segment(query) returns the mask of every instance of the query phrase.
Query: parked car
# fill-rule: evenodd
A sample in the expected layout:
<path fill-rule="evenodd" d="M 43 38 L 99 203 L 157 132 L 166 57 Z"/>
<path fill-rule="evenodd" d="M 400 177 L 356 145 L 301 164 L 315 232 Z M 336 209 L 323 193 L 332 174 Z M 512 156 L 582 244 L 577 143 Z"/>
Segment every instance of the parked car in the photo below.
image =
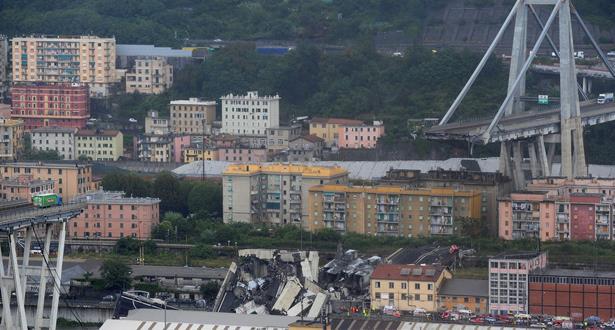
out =
<path fill-rule="evenodd" d="M 107 295 L 103 297 L 102 300 L 105 301 L 115 301 L 115 296 L 113 295 Z"/>

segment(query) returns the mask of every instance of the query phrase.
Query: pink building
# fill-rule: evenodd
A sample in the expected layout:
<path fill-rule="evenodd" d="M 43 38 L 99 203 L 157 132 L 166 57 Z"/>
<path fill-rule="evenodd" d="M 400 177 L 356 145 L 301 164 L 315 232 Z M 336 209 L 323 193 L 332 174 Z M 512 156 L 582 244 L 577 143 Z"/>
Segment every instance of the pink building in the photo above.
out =
<path fill-rule="evenodd" d="M 173 139 L 173 161 L 176 163 L 181 163 L 183 162 L 183 158 L 182 151 L 184 147 L 190 146 L 191 142 L 191 136 L 187 135 L 183 135 L 185 136 L 175 136 Z"/>
<path fill-rule="evenodd" d="M 133 237 L 139 239 L 150 239 L 153 227 L 159 224 L 159 206 L 160 200 L 156 198 L 139 198 L 125 197 L 123 192 L 114 192 L 96 191 L 96 192 L 80 196 L 79 199 L 85 200 L 87 205 L 83 213 L 76 218 L 70 220 L 68 232 L 71 238 L 91 238 L 114 239 L 125 237 Z"/>
<path fill-rule="evenodd" d="M 378 140 L 385 134 L 383 122 L 379 121 L 374 121 L 372 125 L 363 124 L 361 125 L 340 125 L 338 128 L 338 144 L 339 148 L 354 149 L 371 149 L 376 147 Z"/>
<path fill-rule="evenodd" d="M 219 155 L 218 159 L 222 161 L 239 162 L 267 162 L 267 148 L 252 148 L 238 147 L 234 148 L 232 147 L 230 148 L 218 148 Z"/>
<path fill-rule="evenodd" d="M 41 180 L 33 179 L 32 175 L 20 175 L 9 179 L 0 181 L 1 198 L 4 200 L 31 200 L 32 196 L 43 194 L 47 194 L 54 193 L 54 180 Z"/>
<path fill-rule="evenodd" d="M 512 193 L 509 198 L 499 200 L 499 237 L 506 240 L 534 238 L 539 238 L 543 241 L 556 239 L 555 231 L 556 207 L 555 199 L 542 192 L 527 192 L 523 193 Z"/>

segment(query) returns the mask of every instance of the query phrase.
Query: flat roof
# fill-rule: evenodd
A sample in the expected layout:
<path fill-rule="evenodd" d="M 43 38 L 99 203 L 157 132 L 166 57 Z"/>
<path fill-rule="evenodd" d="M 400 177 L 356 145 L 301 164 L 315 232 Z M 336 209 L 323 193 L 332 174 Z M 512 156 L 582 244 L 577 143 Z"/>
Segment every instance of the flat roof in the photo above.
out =
<path fill-rule="evenodd" d="M 173 57 L 181 57 L 192 58 L 192 52 L 184 50 L 177 49 L 173 49 L 169 47 L 157 47 L 154 45 L 125 44 L 124 44 L 116 44 L 116 56 L 150 56 Z"/>
<path fill-rule="evenodd" d="M 77 128 L 69 128 L 61 127 L 50 126 L 46 127 L 41 127 L 34 129 L 31 130 L 32 133 L 75 133 L 77 130 Z"/>
<path fill-rule="evenodd" d="M 526 260 L 535 258 L 539 256 L 545 252 L 527 251 L 521 251 L 519 252 L 504 252 L 495 256 L 492 258 L 490 258 L 490 260 L 495 259 L 518 260 Z"/>
<path fill-rule="evenodd" d="M 615 279 L 615 271 L 599 271 L 591 270 L 573 269 L 551 268 L 547 268 L 545 269 L 537 269 L 531 272 L 531 275 L 560 276 L 558 277 L 574 277 L 597 278 L 604 278 Z"/>
<path fill-rule="evenodd" d="M 67 169 L 76 168 L 81 167 L 79 168 L 91 167 L 91 164 L 81 164 L 74 161 L 68 161 L 63 163 L 59 162 L 50 163 L 42 162 L 16 162 L 4 163 L 0 164 L 0 166 L 15 167 L 23 167 L 56 168 Z"/>
<path fill-rule="evenodd" d="M 299 320 L 299 317 L 295 317 L 271 315 L 261 315 L 245 314 L 192 311 L 174 310 L 168 310 L 165 312 L 153 309 L 137 309 L 130 310 L 127 316 L 122 320 L 165 322 L 165 316 L 167 322 L 186 323 L 209 325 L 214 325 L 242 327 L 244 326 L 252 328 L 257 327 L 276 327 L 286 329 L 291 324 Z M 109 327 L 105 328 L 104 326 L 100 329 L 118 329 Z M 176 327 L 171 325 L 170 330 Z"/>
<path fill-rule="evenodd" d="M 455 196 L 464 197 L 471 197 L 480 193 L 473 191 L 461 191 L 450 188 L 407 188 L 400 186 L 385 185 L 379 186 L 359 186 L 337 185 L 319 185 L 310 188 L 309 192 L 334 192 L 357 193 L 388 194 L 435 196 L 442 196 L 451 197 Z"/>
<path fill-rule="evenodd" d="M 454 279 L 446 280 L 440 290 L 440 295 L 453 296 L 465 296 L 488 297 L 489 295 L 489 285 L 488 280 L 468 279 L 460 279 Z"/>
<path fill-rule="evenodd" d="M 276 164 L 270 164 L 266 165 L 258 164 L 237 164 L 229 165 L 224 171 L 223 175 L 250 175 L 260 173 L 285 174 L 299 174 L 305 177 L 331 177 L 343 175 L 347 175 L 348 173 L 345 169 L 335 166 L 325 167 L 327 166 L 312 166 L 300 164 L 285 164 L 280 163 Z"/>
<path fill-rule="evenodd" d="M 215 279 L 224 279 L 229 269 L 223 268 L 193 267 L 163 266 L 141 265 L 131 265 L 132 273 L 132 277 L 154 276 L 159 277 L 173 277 Z"/>

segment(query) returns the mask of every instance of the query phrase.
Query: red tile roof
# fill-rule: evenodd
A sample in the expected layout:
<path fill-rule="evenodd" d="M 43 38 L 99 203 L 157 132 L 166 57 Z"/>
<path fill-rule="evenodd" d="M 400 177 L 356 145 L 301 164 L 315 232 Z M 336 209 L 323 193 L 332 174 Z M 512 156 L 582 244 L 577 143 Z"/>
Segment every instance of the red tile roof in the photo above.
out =
<path fill-rule="evenodd" d="M 377 266 L 372 274 L 371 279 L 382 280 L 398 280 L 417 281 L 434 282 L 438 279 L 445 268 L 440 265 L 424 265 L 426 266 L 418 265 L 396 264 L 381 264 Z"/>
<path fill-rule="evenodd" d="M 363 122 L 364 121 L 351 119 L 335 118 L 324 118 L 316 117 L 311 120 L 311 123 L 333 124 L 343 125 L 358 126 L 366 124 Z"/>

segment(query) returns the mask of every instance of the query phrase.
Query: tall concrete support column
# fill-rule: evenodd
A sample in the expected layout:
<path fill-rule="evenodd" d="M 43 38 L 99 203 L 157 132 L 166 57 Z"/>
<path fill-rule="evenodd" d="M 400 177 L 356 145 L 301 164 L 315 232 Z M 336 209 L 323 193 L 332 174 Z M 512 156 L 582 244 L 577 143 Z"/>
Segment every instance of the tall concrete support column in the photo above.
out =
<path fill-rule="evenodd" d="M 35 323 L 34 330 L 40 330 L 43 325 L 44 302 L 46 294 L 46 288 L 48 277 L 48 266 L 45 261 L 49 262 L 49 256 L 51 239 L 52 235 L 52 224 L 46 224 L 45 229 L 45 238 L 43 250 L 43 261 L 41 265 L 38 295 Z"/>
<path fill-rule="evenodd" d="M 517 7 L 515 19 L 515 22 L 511 60 L 508 88 L 508 92 L 514 95 L 513 101 L 508 106 L 505 112 L 505 116 L 522 112 L 523 108 L 523 103 L 519 101 L 519 96 L 525 95 L 526 84 L 525 79 L 525 74 L 522 70 L 528 55 L 527 52 L 527 34 L 528 12 L 528 7 L 525 2 L 525 0 L 522 0 L 521 5 Z M 515 90 L 513 90 L 515 82 L 520 75 L 523 77 Z"/>
<path fill-rule="evenodd" d="M 561 153 L 562 171 L 561 175 L 571 179 L 577 176 L 587 176 L 586 170 L 583 143 L 583 131 L 580 122 L 580 107 L 576 84 L 576 68 L 573 55 L 574 45 L 572 35 L 570 4 L 570 0 L 563 0 L 564 4 L 559 8 L 559 30 L 560 52 L 560 79 L 561 109 Z M 573 156 L 573 147 L 575 151 Z M 575 135 L 572 131 L 576 131 Z"/>
<path fill-rule="evenodd" d="M 2 301 L 2 329 L 9 330 L 14 329 L 13 324 L 11 310 L 10 306 L 11 296 L 12 279 L 5 273 L 4 261 L 3 256 L 0 249 L 0 290 Z"/>
<path fill-rule="evenodd" d="M 551 164 L 549 161 L 545 144 L 544 137 L 545 136 L 539 135 L 537 139 L 538 151 L 538 157 L 540 161 L 542 176 L 547 177 L 551 176 Z"/>
<path fill-rule="evenodd" d="M 587 77 L 583 77 L 582 80 L 582 88 L 583 92 L 587 94 L 588 92 L 588 81 Z"/>
<path fill-rule="evenodd" d="M 513 156 L 512 154 L 513 162 L 512 160 L 513 166 L 513 179 L 516 190 L 521 190 L 525 189 L 525 177 L 522 166 L 523 156 L 522 142 L 516 140 L 513 144 Z"/>
<path fill-rule="evenodd" d="M 499 164 L 499 171 L 504 175 L 510 178 L 514 177 L 513 176 L 511 160 L 511 142 L 501 142 Z"/>
<path fill-rule="evenodd" d="M 31 245 L 34 227 L 27 227 L 26 230 L 24 245 L 24 250 L 22 260 L 22 268 L 21 279 L 23 299 L 25 300 L 25 296 L 27 279 L 27 269 L 29 265 Z"/>
<path fill-rule="evenodd" d="M 532 179 L 537 178 L 541 176 L 541 173 L 539 165 L 539 161 L 536 152 L 536 145 L 534 141 L 528 143 L 528 151 L 530 163 L 530 168 Z"/>
<path fill-rule="evenodd" d="M 58 249 L 55 270 L 52 275 L 53 275 L 55 283 L 53 292 L 51 309 L 50 314 L 50 319 L 49 330 L 56 330 L 57 314 L 58 309 L 61 284 L 61 278 L 63 262 L 63 258 L 65 242 L 66 226 L 66 220 L 62 221 L 58 239 Z"/>
<path fill-rule="evenodd" d="M 15 294 L 17 302 L 17 308 L 19 319 L 19 328 L 23 330 L 27 330 L 27 319 L 25 311 L 25 305 L 24 296 L 22 293 L 21 276 L 20 278 L 19 265 L 17 256 L 16 245 L 16 238 L 14 232 L 10 232 L 9 235 L 10 259 L 13 269 L 13 277 L 15 289 Z"/>

